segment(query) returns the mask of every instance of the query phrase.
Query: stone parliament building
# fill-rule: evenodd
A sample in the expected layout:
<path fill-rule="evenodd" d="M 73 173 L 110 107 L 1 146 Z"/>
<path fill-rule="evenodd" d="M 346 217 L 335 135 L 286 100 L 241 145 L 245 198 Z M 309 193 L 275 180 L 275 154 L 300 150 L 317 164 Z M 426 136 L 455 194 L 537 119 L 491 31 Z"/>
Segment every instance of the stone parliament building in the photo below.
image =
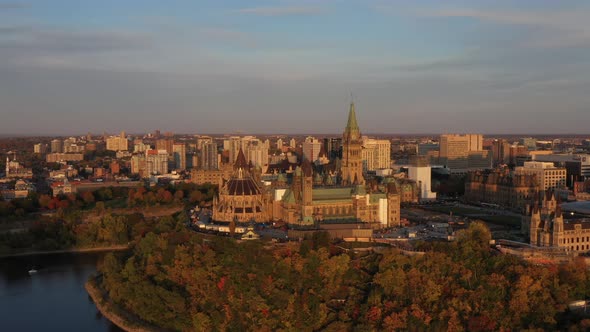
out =
<path fill-rule="evenodd" d="M 280 173 L 271 181 L 261 182 L 261 173 L 246 163 L 243 151 L 238 153 L 231 176 L 219 180 L 219 195 L 213 201 L 213 220 L 221 222 L 233 222 L 240 223 L 281 221 L 293 225 L 310 226 L 322 223 L 352 223 L 359 222 L 368 223 L 374 228 L 386 227 L 400 225 L 400 195 L 395 184 L 384 184 L 367 186 L 363 172 L 361 132 L 357 122 L 354 103 L 351 103 L 346 127 L 343 133 L 342 159 L 337 159 L 329 165 L 315 165 L 305 158 L 290 174 Z"/>

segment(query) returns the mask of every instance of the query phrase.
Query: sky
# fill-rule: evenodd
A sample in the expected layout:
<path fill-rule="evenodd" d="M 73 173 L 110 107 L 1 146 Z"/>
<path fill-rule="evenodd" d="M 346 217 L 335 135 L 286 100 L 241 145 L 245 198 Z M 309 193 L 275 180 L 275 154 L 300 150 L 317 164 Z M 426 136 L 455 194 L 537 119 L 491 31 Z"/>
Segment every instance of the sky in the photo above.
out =
<path fill-rule="evenodd" d="M 46 0 L 0 1 L 0 135 L 62 135 L 126 131 L 132 134 L 157 130 L 188 134 L 239 133 L 341 133 L 346 123 L 349 101 L 354 101 L 362 133 L 410 134 L 415 133 L 527 133 L 532 134 L 589 133 L 590 115 L 590 1 L 545 0 L 491 1 L 281 0 L 125 0 Z"/>

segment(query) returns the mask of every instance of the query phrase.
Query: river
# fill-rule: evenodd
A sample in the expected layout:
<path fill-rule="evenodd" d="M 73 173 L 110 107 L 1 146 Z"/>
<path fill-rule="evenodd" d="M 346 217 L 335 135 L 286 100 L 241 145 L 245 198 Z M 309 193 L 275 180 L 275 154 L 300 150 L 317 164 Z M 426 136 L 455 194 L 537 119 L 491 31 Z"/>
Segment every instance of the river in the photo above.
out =
<path fill-rule="evenodd" d="M 95 273 L 97 263 L 104 257 L 104 253 L 69 253 L 20 257 L 0 258 L 0 331 L 83 331 L 87 332 L 122 331 L 101 315 L 87 294 L 84 285 L 90 275 Z M 27 272 L 34 266 L 39 272 L 30 276 Z"/>

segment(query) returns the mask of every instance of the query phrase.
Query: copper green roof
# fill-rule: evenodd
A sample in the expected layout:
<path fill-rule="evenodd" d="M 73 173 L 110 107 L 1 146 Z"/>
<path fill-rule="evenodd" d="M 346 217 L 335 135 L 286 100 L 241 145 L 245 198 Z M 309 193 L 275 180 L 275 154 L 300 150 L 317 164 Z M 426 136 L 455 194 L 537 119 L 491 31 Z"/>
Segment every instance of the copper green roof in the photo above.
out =
<path fill-rule="evenodd" d="M 386 199 L 387 197 L 387 195 L 383 193 L 378 193 L 380 194 L 370 194 L 369 204 L 377 204 L 379 201 L 379 199 Z"/>
<path fill-rule="evenodd" d="M 293 191 L 289 189 L 289 190 L 286 191 L 282 198 L 282 202 L 283 201 L 287 203 L 296 203 L 295 197 Z"/>
<path fill-rule="evenodd" d="M 360 130 L 357 122 L 355 110 L 355 106 L 353 102 L 351 102 L 349 112 L 347 125 L 344 132 L 344 136 L 350 138 L 355 139 L 359 139 L 360 137 Z"/>
<path fill-rule="evenodd" d="M 313 189 L 312 195 L 314 202 L 319 201 L 328 201 L 326 200 L 334 201 L 338 200 L 339 201 L 350 201 L 352 197 L 352 188 L 348 187 L 342 188 L 321 188 Z"/>

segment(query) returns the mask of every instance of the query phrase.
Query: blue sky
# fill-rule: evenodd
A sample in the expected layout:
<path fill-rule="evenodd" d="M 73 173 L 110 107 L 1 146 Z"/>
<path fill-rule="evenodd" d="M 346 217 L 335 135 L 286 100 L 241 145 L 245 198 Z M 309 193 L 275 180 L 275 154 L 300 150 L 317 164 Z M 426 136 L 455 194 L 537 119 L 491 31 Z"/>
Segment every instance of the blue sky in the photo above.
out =
<path fill-rule="evenodd" d="M 73 134 L 91 132 L 144 132 L 156 129 L 185 133 L 339 133 L 344 128 L 351 91 L 355 98 L 361 130 L 366 133 L 431 133 L 454 132 L 512 133 L 587 133 L 590 114 L 590 6 L 587 1 L 443 1 L 330 0 L 200 1 L 29 0 L 25 2 L 0 0 L 0 134 Z"/>

